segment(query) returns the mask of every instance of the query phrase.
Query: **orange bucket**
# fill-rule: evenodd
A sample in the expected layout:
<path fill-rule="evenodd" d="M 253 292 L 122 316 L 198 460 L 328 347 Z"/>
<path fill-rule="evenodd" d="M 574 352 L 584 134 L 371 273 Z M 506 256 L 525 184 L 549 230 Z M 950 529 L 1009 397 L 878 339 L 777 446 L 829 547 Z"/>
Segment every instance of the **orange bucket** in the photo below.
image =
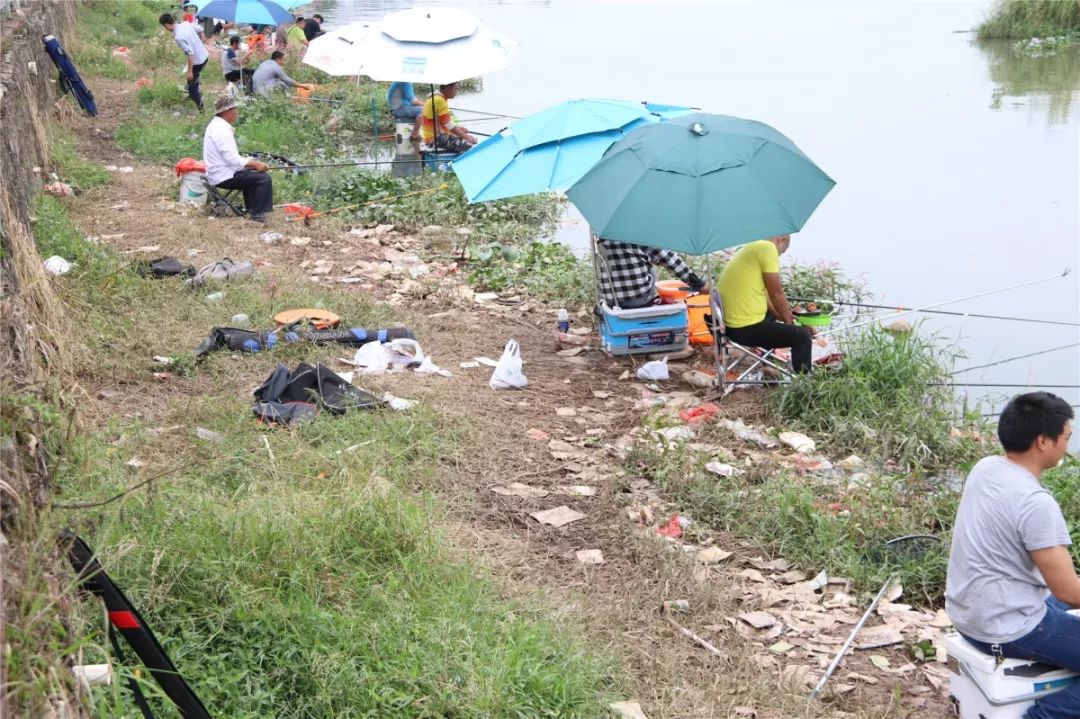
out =
<path fill-rule="evenodd" d="M 694 294 L 682 280 L 664 280 L 656 283 L 658 295 L 664 303 L 668 304 L 682 301 L 686 303 L 688 312 L 689 322 L 688 332 L 690 344 L 711 345 L 714 340 L 706 322 L 705 316 L 710 313 L 710 304 L 708 296 L 703 294 Z"/>

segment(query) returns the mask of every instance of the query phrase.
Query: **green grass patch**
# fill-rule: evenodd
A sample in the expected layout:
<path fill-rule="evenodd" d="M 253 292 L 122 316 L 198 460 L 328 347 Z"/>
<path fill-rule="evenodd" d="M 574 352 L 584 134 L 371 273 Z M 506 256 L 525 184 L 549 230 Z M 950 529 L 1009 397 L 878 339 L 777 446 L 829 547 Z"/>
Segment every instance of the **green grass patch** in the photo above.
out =
<path fill-rule="evenodd" d="M 977 28 L 977 38 L 982 39 L 1021 39 L 1065 35 L 1072 33 L 1080 34 L 1080 0 L 1000 0 L 992 9 L 989 17 Z"/>
<path fill-rule="evenodd" d="M 108 183 L 109 173 L 99 164 L 86 160 L 76 152 L 74 136 L 67 130 L 52 124 L 47 133 L 51 168 L 62 180 L 70 185 L 77 191 L 81 192 Z"/>
<path fill-rule="evenodd" d="M 114 270 L 112 255 L 100 247 L 86 240 L 68 216 L 66 207 L 61 199 L 48 195 L 41 194 L 35 197 L 33 208 L 33 234 L 40 256 L 44 259 L 54 255 L 58 255 L 74 264 L 73 275 L 77 276 L 85 274 L 94 277 L 99 277 Z"/>
<path fill-rule="evenodd" d="M 554 242 L 532 241 L 522 247 L 495 242 L 479 247 L 472 253 L 469 280 L 479 290 L 503 292 L 519 290 L 550 304 L 575 309 L 589 305 L 593 299 L 593 267 L 588 260 L 577 257 L 565 246 Z"/>
<path fill-rule="evenodd" d="M 114 139 L 120 147 L 143 160 L 172 164 L 185 157 L 202 158 L 202 136 L 209 117 L 191 116 L 172 117 L 171 113 L 149 112 L 145 110 L 133 118 L 125 121 L 115 130 Z"/>
<path fill-rule="evenodd" d="M 176 81 L 159 80 L 136 90 L 136 97 L 140 106 L 154 106 L 168 108 L 183 107 L 189 100 L 186 93 Z"/>
<path fill-rule="evenodd" d="M 842 337 L 841 345 L 847 355 L 843 363 L 836 368 L 821 368 L 807 376 L 799 376 L 769 396 L 774 415 L 787 426 L 804 430 L 822 438 L 834 453 L 856 452 L 871 460 L 892 459 L 909 468 L 955 467 L 973 461 L 983 449 L 977 441 L 952 431 L 954 427 L 967 427 L 950 386 L 950 356 L 931 339 L 914 332 L 894 336 L 876 327 Z"/>

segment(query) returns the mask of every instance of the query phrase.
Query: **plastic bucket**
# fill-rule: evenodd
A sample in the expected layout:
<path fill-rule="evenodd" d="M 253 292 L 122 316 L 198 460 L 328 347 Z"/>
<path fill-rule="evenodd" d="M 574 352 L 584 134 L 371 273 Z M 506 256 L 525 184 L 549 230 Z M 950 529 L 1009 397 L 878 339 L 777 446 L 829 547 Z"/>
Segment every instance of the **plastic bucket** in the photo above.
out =
<path fill-rule="evenodd" d="M 678 280 L 664 280 L 657 283 L 656 288 L 659 296 L 664 304 L 669 304 L 677 302 L 685 302 L 688 313 L 688 333 L 690 344 L 711 345 L 714 340 L 705 318 L 710 312 L 709 296 L 702 294 L 693 294 L 684 281 Z"/>
<path fill-rule="evenodd" d="M 411 139 L 411 135 L 413 128 L 413 124 L 408 122 L 396 122 L 394 135 L 396 156 L 415 154 L 415 148 Z"/>
<path fill-rule="evenodd" d="M 201 172 L 185 172 L 180 174 L 180 186 L 178 202 L 192 204 L 201 206 L 206 204 L 207 200 L 207 192 L 204 181 L 205 175 Z"/>
<path fill-rule="evenodd" d="M 824 313 L 809 315 L 795 315 L 796 322 L 801 326 L 816 327 L 827 327 L 831 325 L 831 315 Z"/>

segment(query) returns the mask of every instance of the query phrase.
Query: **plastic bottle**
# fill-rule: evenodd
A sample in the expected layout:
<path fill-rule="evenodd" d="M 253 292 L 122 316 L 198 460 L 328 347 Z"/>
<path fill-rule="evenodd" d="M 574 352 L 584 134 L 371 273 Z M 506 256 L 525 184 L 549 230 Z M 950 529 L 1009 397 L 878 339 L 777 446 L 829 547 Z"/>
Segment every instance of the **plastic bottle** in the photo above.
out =
<path fill-rule="evenodd" d="M 557 325 L 559 333 L 568 333 L 570 326 L 570 320 L 568 312 L 565 308 L 558 309 L 557 318 Z"/>

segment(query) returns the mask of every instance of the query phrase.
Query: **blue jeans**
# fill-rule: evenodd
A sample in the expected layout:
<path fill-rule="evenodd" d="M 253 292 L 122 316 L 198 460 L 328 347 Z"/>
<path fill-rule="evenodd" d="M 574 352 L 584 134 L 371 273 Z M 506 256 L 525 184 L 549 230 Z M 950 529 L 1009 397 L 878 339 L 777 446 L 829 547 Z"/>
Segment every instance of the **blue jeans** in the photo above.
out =
<path fill-rule="evenodd" d="M 1046 601 L 1048 610 L 1043 620 L 1028 634 L 1015 641 L 1000 645 L 1002 655 L 1007 658 L 1037 661 L 1080 672 L 1080 618 L 1066 613 L 1071 607 L 1051 596 Z M 1063 690 L 1040 700 L 1024 714 L 1025 719 L 1074 719 L 1080 716 L 1080 678 Z M 991 645 L 964 636 L 967 641 L 984 653 L 993 654 Z"/>
<path fill-rule="evenodd" d="M 403 104 L 391 112 L 392 116 L 395 121 L 414 121 L 422 112 L 423 107 L 410 104 Z"/>

